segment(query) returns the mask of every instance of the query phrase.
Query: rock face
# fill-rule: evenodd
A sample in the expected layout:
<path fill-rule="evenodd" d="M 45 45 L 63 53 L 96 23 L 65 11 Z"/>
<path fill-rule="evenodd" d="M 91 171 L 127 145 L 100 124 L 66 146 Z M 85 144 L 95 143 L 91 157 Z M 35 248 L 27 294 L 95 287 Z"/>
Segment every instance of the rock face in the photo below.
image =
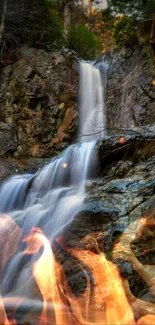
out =
<path fill-rule="evenodd" d="M 61 149 L 65 148 L 71 142 L 76 129 L 77 119 L 77 114 L 78 80 L 79 76 L 78 67 L 78 62 L 76 54 L 66 49 L 61 52 L 47 53 L 42 50 L 29 49 L 23 48 L 20 52 L 20 59 L 12 65 L 6 67 L 0 71 L 0 144 L 1 142 L 0 156 L 11 152 L 16 157 L 36 157 L 51 156 L 57 153 Z"/>
<path fill-rule="evenodd" d="M 100 229 L 99 223 L 105 226 L 112 233 L 115 227 L 121 233 L 131 221 L 139 218 L 150 208 L 154 209 L 155 203 L 155 126 L 149 126 L 145 129 L 144 127 L 132 129 L 124 133 L 120 132 L 117 136 L 109 136 L 97 143 L 97 148 L 100 165 L 98 172 L 98 177 L 93 180 L 86 181 L 87 200 L 82 210 L 91 217 L 90 223 L 94 222 L 94 231 Z M 81 217 L 82 223 L 78 228 L 79 232 L 74 235 L 79 237 L 81 232 L 87 233 L 88 229 L 85 223 L 88 223 L 88 219 L 87 215 L 85 219 Z M 75 218 L 75 223 L 77 223 L 78 218 Z M 109 241 L 111 240 L 111 236 L 109 236 Z M 114 228 L 111 225 L 114 224 Z"/>
<path fill-rule="evenodd" d="M 151 69 L 149 63 L 144 54 L 143 48 L 139 47 L 134 48 L 123 48 L 119 50 L 113 50 L 111 54 L 113 58 L 113 63 L 111 67 L 108 79 L 106 106 L 107 126 L 111 128 L 127 128 L 140 126 L 150 124 L 155 122 L 155 85 L 151 84 L 155 76 L 150 71 Z"/>
<path fill-rule="evenodd" d="M 59 52 L 47 53 L 42 50 L 37 50 L 30 48 L 22 48 L 19 53 L 19 60 L 15 63 L 6 67 L 0 71 L 0 116 L 1 130 L 0 132 L 3 144 L 1 146 L 0 157 L 10 153 L 16 158 L 27 157 L 50 157 L 54 155 L 71 143 L 77 129 L 78 119 L 78 114 L 77 107 L 79 87 L 79 68 L 77 55 L 73 52 L 66 49 Z M 112 128 L 126 128 L 150 124 L 155 121 L 155 87 L 153 83 L 154 76 L 150 74 L 150 67 L 140 47 L 134 49 L 128 48 L 111 51 L 111 56 L 112 62 L 108 76 L 108 82 L 106 98 L 106 109 L 107 127 Z"/>
<path fill-rule="evenodd" d="M 14 128 L 6 123 L 0 122 L 0 156 L 1 156 L 5 155 L 6 152 L 11 151 L 13 152 L 16 149 L 17 145 L 17 138 L 15 133 Z"/>
<path fill-rule="evenodd" d="M 126 132 L 121 132 L 116 136 L 110 136 L 97 143 L 97 149 L 100 163 L 100 167 L 97 179 L 86 181 L 87 199 L 80 212 L 76 215 L 71 224 L 66 227 L 64 234 L 64 239 L 67 245 L 90 250 L 96 253 L 104 253 L 106 257 L 116 264 L 120 273 L 128 298 L 137 317 L 138 318 L 150 312 L 154 314 L 154 300 L 152 301 L 151 288 L 155 274 L 154 263 L 155 265 L 154 249 L 155 239 L 155 132 L 155 126 L 149 126 L 146 128 L 136 128 Z M 73 282 L 73 288 L 75 283 L 77 292 L 82 292 L 82 282 L 84 289 L 86 279 L 82 279 L 77 266 L 77 273 Z M 65 264 L 66 272 L 71 273 L 72 267 L 72 262 Z M 144 301 L 137 300 L 138 297 Z"/>

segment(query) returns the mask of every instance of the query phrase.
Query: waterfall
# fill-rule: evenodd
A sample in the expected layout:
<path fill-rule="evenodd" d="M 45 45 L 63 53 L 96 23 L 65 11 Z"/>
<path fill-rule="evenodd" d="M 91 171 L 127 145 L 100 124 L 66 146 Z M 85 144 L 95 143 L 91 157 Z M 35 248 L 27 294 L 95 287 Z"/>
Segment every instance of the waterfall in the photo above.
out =
<path fill-rule="evenodd" d="M 80 67 L 80 73 L 81 77 L 80 82 L 80 132 L 83 141 L 88 141 L 96 139 L 105 136 L 105 122 L 104 103 L 105 93 L 104 95 L 106 84 L 106 73 L 107 67 L 106 63 L 102 63 L 102 74 L 99 68 L 94 65 L 87 62 L 81 62 Z M 104 78 L 102 81 L 102 76 L 104 73 Z"/>
<path fill-rule="evenodd" d="M 80 62 L 80 135 L 85 135 L 79 137 L 79 143 L 69 146 L 62 154 L 55 158 L 39 172 L 34 175 L 22 175 L 14 176 L 4 183 L 0 189 L 0 213 L 7 213 L 15 215 L 17 210 L 18 219 L 22 224 L 22 219 L 25 229 L 25 233 L 32 226 L 42 226 L 45 232 L 47 227 L 51 237 L 55 236 L 57 231 L 71 220 L 80 207 L 85 197 L 84 183 L 87 178 L 87 174 L 90 169 L 92 164 L 91 158 L 92 156 L 94 161 L 95 149 L 95 142 L 97 138 L 104 136 L 104 92 L 106 77 L 106 63 L 102 62 L 98 66 L 97 62 Z M 35 210 L 36 220 L 30 216 Z M 19 219 L 19 211 L 21 216 Z M 102 67 L 102 74 L 100 70 Z M 84 140 L 87 142 L 80 142 Z"/>
<path fill-rule="evenodd" d="M 81 98 L 80 117 L 80 134 L 85 135 L 84 137 L 79 137 L 83 142 L 80 141 L 76 144 L 69 146 L 64 152 L 54 159 L 40 171 L 33 175 L 28 174 L 24 175 L 13 176 L 2 185 L 0 189 L 0 212 L 7 214 L 16 222 L 22 231 L 22 239 L 26 236 L 33 227 L 39 227 L 50 240 L 54 239 L 74 217 L 81 207 L 85 198 L 85 183 L 88 174 L 94 166 L 93 163 L 95 155 L 95 142 L 97 138 L 104 135 L 104 90 L 102 76 L 100 70 L 93 63 L 81 62 L 80 67 L 81 78 L 80 85 Z M 21 252 L 19 247 L 19 251 L 16 254 L 15 258 L 12 259 L 11 266 L 7 268 L 6 277 L 11 280 L 7 280 L 7 289 L 5 285 L 5 294 L 12 294 L 11 276 L 13 260 L 16 265 L 14 268 L 20 267 Z M 14 287 L 21 286 L 17 278 Z"/>
<path fill-rule="evenodd" d="M 51 239 L 54 238 L 59 230 L 71 221 L 82 205 L 85 195 L 85 182 L 89 168 L 91 168 L 91 155 L 95 155 L 95 141 L 76 144 L 69 147 L 59 156 L 55 158 L 39 172 L 32 176 L 30 175 L 22 175 L 14 176 L 3 184 L 0 190 L 0 213 L 7 213 L 15 219 L 22 227 L 23 233 L 26 235 L 32 227 L 40 227 Z"/>

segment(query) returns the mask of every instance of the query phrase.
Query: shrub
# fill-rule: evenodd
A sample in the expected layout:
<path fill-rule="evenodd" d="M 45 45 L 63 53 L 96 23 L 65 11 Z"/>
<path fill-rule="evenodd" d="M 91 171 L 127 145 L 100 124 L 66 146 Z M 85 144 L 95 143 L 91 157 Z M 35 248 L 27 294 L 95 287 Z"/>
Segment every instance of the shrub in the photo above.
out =
<path fill-rule="evenodd" d="M 114 24 L 113 35 L 115 42 L 117 45 L 132 44 L 137 42 L 136 28 L 136 24 L 135 20 L 131 17 L 127 16 L 121 16 L 117 18 Z"/>
<path fill-rule="evenodd" d="M 102 49 L 103 47 L 103 45 L 101 41 L 94 33 L 89 31 L 87 26 L 83 25 L 79 27 L 72 25 L 69 35 L 69 47 L 77 52 L 81 58 L 86 59 L 94 59 Z"/>

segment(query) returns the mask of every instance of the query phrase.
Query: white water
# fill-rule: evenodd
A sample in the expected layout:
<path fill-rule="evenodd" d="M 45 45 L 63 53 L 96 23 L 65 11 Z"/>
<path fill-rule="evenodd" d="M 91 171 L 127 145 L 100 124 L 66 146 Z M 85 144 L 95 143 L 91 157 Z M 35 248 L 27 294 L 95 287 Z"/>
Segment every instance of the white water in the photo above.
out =
<path fill-rule="evenodd" d="M 6 212 L 10 215 L 13 213 L 15 220 L 17 212 L 18 220 L 20 214 L 20 225 L 22 222 L 22 229 L 25 234 L 33 227 L 39 227 L 52 239 L 61 228 L 71 221 L 82 205 L 85 195 L 85 181 L 87 177 L 87 173 L 91 164 L 91 155 L 95 155 L 95 143 L 93 140 L 92 142 L 75 144 L 69 147 L 59 156 L 53 160 L 34 176 L 28 175 L 15 176 L 4 183 L 0 190 L 0 212 Z"/>
<path fill-rule="evenodd" d="M 80 108 L 81 106 L 80 115 L 80 132 L 83 141 L 89 141 L 105 136 L 105 109 L 104 111 L 105 102 L 104 104 L 106 81 L 106 73 L 101 72 L 99 68 L 92 64 L 86 62 L 80 63 L 80 73 L 81 77 L 80 86 Z M 106 71 L 106 64 L 104 64 L 105 69 Z M 103 76 L 105 78 L 102 80 Z"/>
<path fill-rule="evenodd" d="M 80 133 L 88 135 L 83 139 L 88 142 L 78 143 L 69 147 L 59 156 L 55 158 L 39 172 L 34 175 L 27 175 L 15 176 L 11 178 L 2 185 L 0 189 L 0 212 L 7 213 L 15 220 L 22 230 L 23 237 L 28 234 L 33 227 L 40 227 L 45 234 L 52 240 L 74 217 L 81 208 L 85 198 L 85 182 L 89 173 L 91 173 L 91 168 L 94 168 L 95 154 L 95 144 L 98 137 L 104 135 L 104 90 L 102 84 L 102 79 L 100 71 L 91 64 L 85 63 L 81 63 L 80 67 L 81 77 L 81 94 L 80 127 Z M 22 252 L 19 250 L 16 254 L 15 260 L 13 259 L 5 271 L 5 277 L 10 278 L 14 269 L 20 267 L 20 263 Z M 11 280 L 7 282 L 7 288 L 5 284 L 5 295 L 13 295 Z M 14 287 L 17 289 L 19 283 L 17 282 Z M 95 134 L 89 137 L 90 132 Z M 101 131 L 97 135 L 96 131 Z"/>

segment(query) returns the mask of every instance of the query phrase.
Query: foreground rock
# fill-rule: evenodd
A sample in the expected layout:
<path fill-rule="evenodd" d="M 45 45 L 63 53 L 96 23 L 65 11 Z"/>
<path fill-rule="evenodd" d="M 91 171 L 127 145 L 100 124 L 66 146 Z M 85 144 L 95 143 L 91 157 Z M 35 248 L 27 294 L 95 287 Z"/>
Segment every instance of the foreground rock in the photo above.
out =
<path fill-rule="evenodd" d="M 46 53 L 45 51 L 28 48 L 22 48 L 19 54 L 19 60 L 15 63 L 6 67 L 0 71 L 0 157 L 8 155 L 16 157 L 45 157 L 54 155 L 71 143 L 76 130 L 77 116 L 77 102 L 79 78 L 78 66 L 78 62 L 76 54 L 66 49 L 61 52 Z"/>
<path fill-rule="evenodd" d="M 149 313 L 154 313 L 154 304 L 155 250 L 155 160 L 155 126 L 146 128 L 136 129 L 107 138 L 97 144 L 100 163 L 99 177 L 95 179 L 87 181 L 86 185 L 87 193 L 87 199 L 82 209 L 75 217 L 72 223 L 67 226 L 64 235 L 64 239 L 68 246 L 90 250 L 98 254 L 104 253 L 106 257 L 118 266 L 126 293 L 135 313 L 137 318 Z M 86 283 L 86 278 L 80 270 L 80 262 L 71 258 L 64 261 L 64 267 L 69 277 L 75 291 L 80 293 L 84 290 Z M 72 272 L 72 268 L 75 263 L 74 276 L 71 276 Z"/>

